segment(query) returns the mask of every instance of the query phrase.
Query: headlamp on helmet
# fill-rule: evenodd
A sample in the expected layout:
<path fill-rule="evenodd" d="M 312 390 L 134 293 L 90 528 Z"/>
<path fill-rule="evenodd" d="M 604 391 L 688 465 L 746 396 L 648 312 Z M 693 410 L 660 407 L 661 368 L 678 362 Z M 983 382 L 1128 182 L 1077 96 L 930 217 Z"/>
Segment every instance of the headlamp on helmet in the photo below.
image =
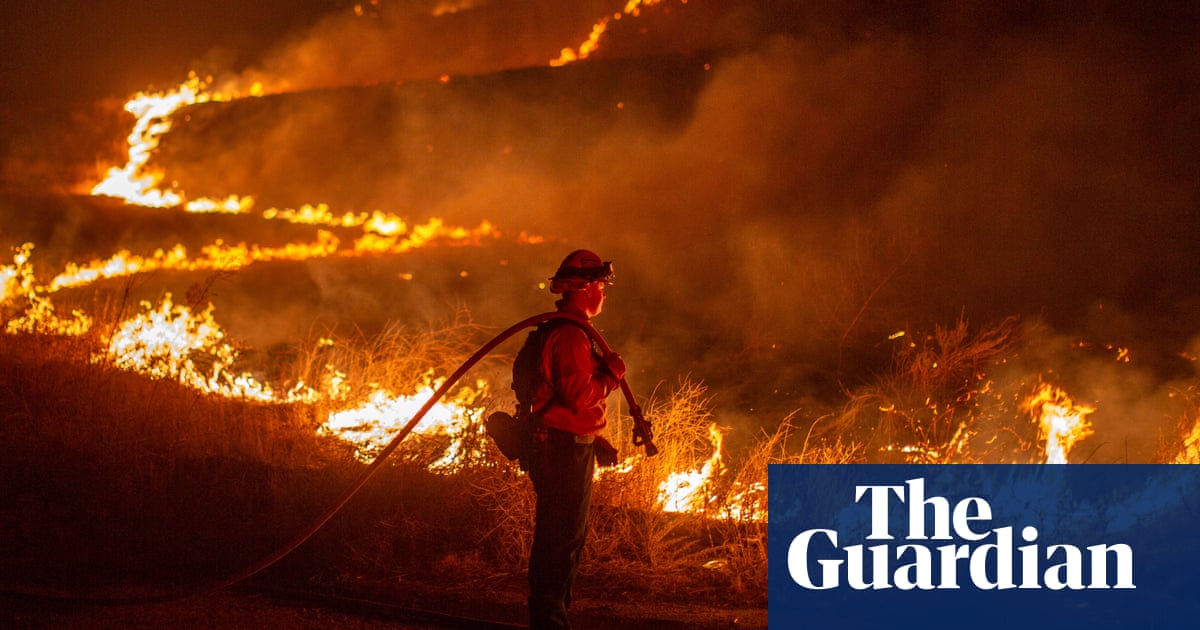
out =
<path fill-rule="evenodd" d="M 573 290 L 583 290 L 589 284 L 596 282 L 603 282 L 609 285 L 614 275 L 612 261 L 602 261 L 598 255 L 588 250 L 577 250 L 567 256 L 559 267 L 554 276 L 550 278 L 550 289 L 552 293 L 557 294 Z"/>

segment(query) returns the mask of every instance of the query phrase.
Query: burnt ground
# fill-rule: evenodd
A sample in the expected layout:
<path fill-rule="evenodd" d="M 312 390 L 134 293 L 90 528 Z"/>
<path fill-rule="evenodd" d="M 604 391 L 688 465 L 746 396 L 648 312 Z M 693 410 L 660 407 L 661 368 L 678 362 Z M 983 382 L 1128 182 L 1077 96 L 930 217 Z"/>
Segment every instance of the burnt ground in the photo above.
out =
<path fill-rule="evenodd" d="M 263 525 L 259 520 L 243 526 L 206 501 L 207 516 L 190 510 L 178 520 L 162 520 L 163 514 L 141 512 L 142 527 L 112 515 L 97 524 L 82 516 L 101 503 L 74 498 L 68 502 L 80 508 L 61 513 L 36 506 L 26 484 L 6 491 L 18 500 L 0 523 L 6 546 L 0 564 L 0 628 L 268 628 L 485 627 L 481 619 L 504 627 L 523 624 L 526 615 L 524 573 L 479 561 L 463 560 L 461 566 L 447 567 L 450 559 L 467 555 L 451 543 L 421 539 L 406 547 L 389 534 L 377 537 L 378 522 L 365 515 L 380 508 L 374 500 L 355 508 L 290 556 L 245 583 L 206 595 L 188 595 L 241 565 L 265 555 L 280 537 L 254 541 L 250 527 Z M 756 590 L 737 594 L 692 587 L 671 570 L 624 577 L 595 560 L 585 559 L 572 612 L 578 628 L 762 628 L 767 626 L 766 597 Z M 164 594 L 175 598 L 153 603 L 122 603 L 129 598 Z M 180 529 L 187 535 L 179 539 L 162 530 Z M 31 589 L 54 597 L 20 595 Z M 55 490 L 46 500 L 70 498 Z M 444 529 L 446 519 L 436 519 L 434 529 Z M 399 547 L 393 554 L 380 551 L 391 544 Z M 92 596 L 117 603 L 89 603 Z M 463 547 L 479 548 L 480 543 L 462 542 Z M 21 477 L 10 467 L 8 480 Z M 430 558 L 421 557 L 419 547 L 425 547 Z M 200 526 L 206 519 L 217 527 Z M 205 481 L 221 486 L 221 479 Z"/>
<path fill-rule="evenodd" d="M 6 597 L 0 600 L 0 624 L 7 628 L 196 628 L 316 628 L 368 630 L 378 628 L 433 628 L 438 626 L 402 622 L 398 624 L 395 619 L 358 615 L 329 608 L 285 603 L 261 595 L 227 591 L 204 596 L 151 604 L 101 606 L 73 604 L 54 601 Z"/>
<path fill-rule="evenodd" d="M 152 603 L 118 604 L 95 604 L 31 597 L 9 593 L 0 594 L 0 627 L 53 629 L 64 628 L 182 629 L 219 628 L 357 629 L 396 628 L 428 629 L 445 628 L 523 628 L 524 611 L 519 601 L 460 602 L 449 592 L 424 600 L 425 608 L 412 608 L 384 601 L 342 597 L 318 597 L 298 592 L 246 587 Z M 696 605 L 582 600 L 573 607 L 572 624 L 578 629 L 635 628 L 767 628 L 765 609 L 719 609 Z"/>

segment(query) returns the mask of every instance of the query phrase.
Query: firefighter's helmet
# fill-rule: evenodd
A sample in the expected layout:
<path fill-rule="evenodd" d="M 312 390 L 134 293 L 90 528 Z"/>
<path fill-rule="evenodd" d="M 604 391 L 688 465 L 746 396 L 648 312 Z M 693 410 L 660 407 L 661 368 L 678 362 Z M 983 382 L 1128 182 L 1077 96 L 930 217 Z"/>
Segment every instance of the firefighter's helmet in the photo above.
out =
<path fill-rule="evenodd" d="M 552 293 L 557 294 L 572 290 L 582 290 L 588 283 L 599 282 L 610 283 L 614 275 L 612 261 L 604 261 L 595 253 L 589 250 L 580 249 L 569 254 L 562 262 L 551 279 L 550 289 Z"/>

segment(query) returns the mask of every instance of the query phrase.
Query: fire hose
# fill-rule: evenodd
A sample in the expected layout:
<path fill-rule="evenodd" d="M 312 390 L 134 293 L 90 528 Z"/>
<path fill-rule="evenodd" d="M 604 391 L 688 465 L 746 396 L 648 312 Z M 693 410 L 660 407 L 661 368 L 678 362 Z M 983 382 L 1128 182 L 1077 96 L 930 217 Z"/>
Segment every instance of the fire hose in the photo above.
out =
<path fill-rule="evenodd" d="M 58 599 L 86 600 L 96 603 L 125 604 L 164 601 L 221 590 L 242 582 L 275 564 L 291 553 L 314 535 L 346 505 L 376 473 L 387 458 L 415 428 L 434 405 L 476 364 L 502 343 L 520 331 L 553 319 L 566 319 L 580 326 L 605 355 L 612 354 L 612 350 L 588 319 L 574 314 L 554 311 L 531 316 L 507 328 L 482 346 L 456 369 L 436 390 L 378 454 L 334 504 L 318 517 L 313 523 L 276 551 L 238 572 L 206 586 L 168 593 L 135 597 L 93 597 L 66 596 L 60 593 L 32 592 L 20 592 L 10 589 L 2 589 L 8 592 Z M 617 379 L 633 419 L 633 445 L 644 447 L 647 457 L 657 454 L 650 423 L 646 421 L 624 376 Z"/>

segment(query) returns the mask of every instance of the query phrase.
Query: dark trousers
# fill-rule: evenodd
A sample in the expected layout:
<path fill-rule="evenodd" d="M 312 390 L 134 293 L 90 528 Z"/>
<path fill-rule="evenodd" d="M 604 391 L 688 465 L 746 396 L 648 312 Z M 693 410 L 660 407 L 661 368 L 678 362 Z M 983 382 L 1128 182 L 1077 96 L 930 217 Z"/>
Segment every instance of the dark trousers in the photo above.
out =
<path fill-rule="evenodd" d="M 550 428 L 545 440 L 535 440 L 530 471 L 537 497 L 534 536 L 529 562 L 529 603 L 530 627 L 535 630 L 546 628 L 571 628 L 566 614 L 572 598 L 571 593 L 586 535 L 594 468 L 594 452 L 592 443 L 577 443 L 574 435 Z"/>

